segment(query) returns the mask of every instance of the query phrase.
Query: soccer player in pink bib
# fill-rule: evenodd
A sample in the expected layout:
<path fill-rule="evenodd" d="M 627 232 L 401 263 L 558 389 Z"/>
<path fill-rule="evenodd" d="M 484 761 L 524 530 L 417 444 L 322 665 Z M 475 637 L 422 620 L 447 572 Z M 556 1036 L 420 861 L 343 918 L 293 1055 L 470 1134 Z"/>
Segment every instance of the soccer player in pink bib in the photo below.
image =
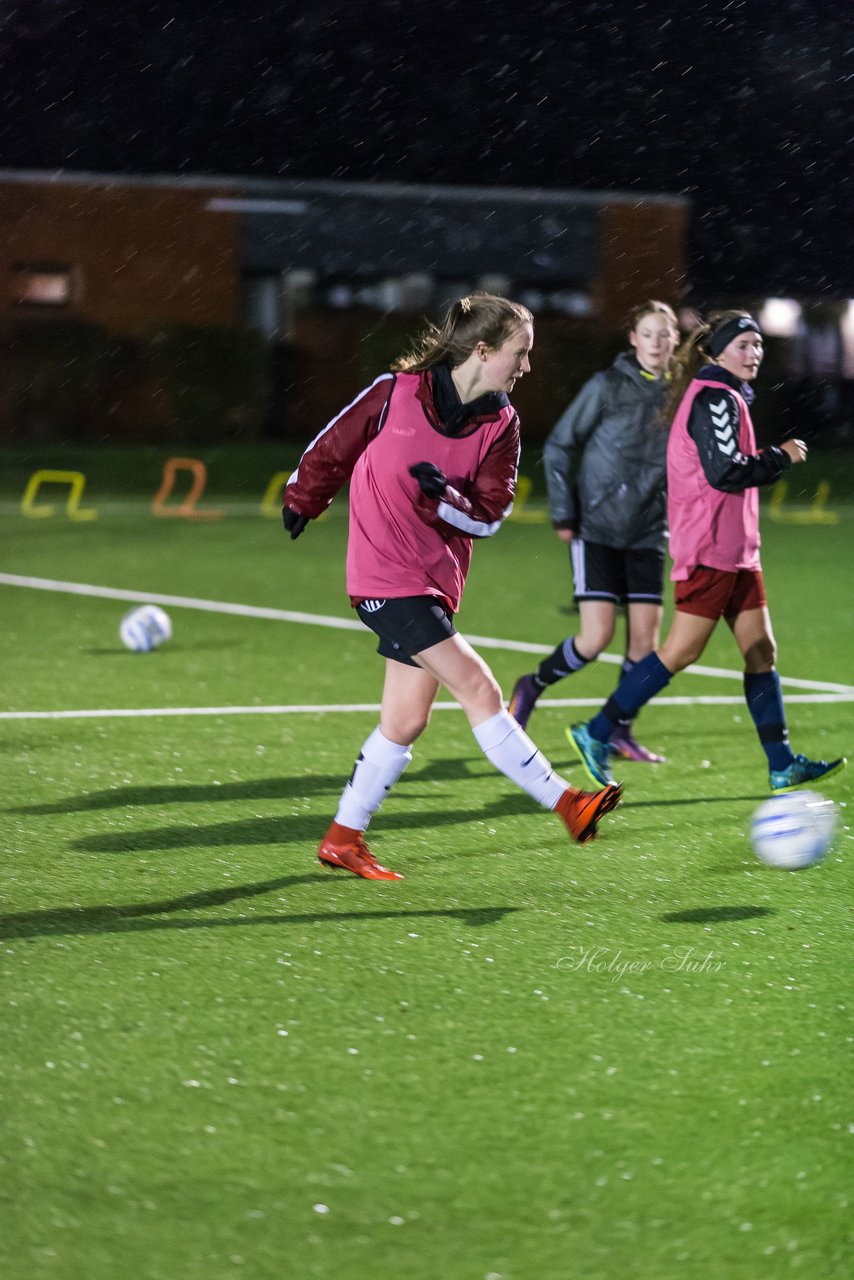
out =
<path fill-rule="evenodd" d="M 379 724 L 364 742 L 332 823 L 317 851 L 321 863 L 370 879 L 397 880 L 403 877 L 378 863 L 363 838 L 369 822 L 411 759 L 413 742 L 425 729 L 440 685 L 462 706 L 481 750 L 495 766 L 545 808 L 556 812 L 575 841 L 583 843 L 595 837 L 599 818 L 619 804 L 620 787 L 609 782 L 592 794 L 574 789 L 560 777 L 503 705 L 501 690 L 487 664 L 457 632 L 454 625 L 472 555 L 472 539 L 492 536 L 512 509 L 519 454 L 519 419 L 508 397 L 517 379 L 529 372 L 534 319 L 526 307 L 495 295 L 475 293 L 452 304 L 440 327 L 428 326 L 411 351 L 340 412 L 307 448 L 286 487 L 282 519 L 293 540 L 301 535 L 309 520 L 322 514 L 345 483 L 350 480 L 347 591 L 360 618 L 379 637 L 378 652 L 387 660 Z"/>
<path fill-rule="evenodd" d="M 796 438 L 757 452 L 749 405 L 763 354 L 763 338 L 758 324 L 748 312 L 731 310 L 713 313 L 708 322 L 697 327 L 676 354 L 672 387 L 664 415 L 675 409 L 667 447 L 668 515 L 676 610 L 665 642 L 624 676 L 602 710 L 587 723 L 574 726 L 567 732 L 588 773 L 600 786 L 611 780 L 608 739 L 619 720 L 632 717 L 680 671 L 699 659 L 721 617 L 728 623 L 744 661 L 744 696 L 768 762 L 770 789 L 779 793 L 826 778 L 844 766 L 846 760 L 814 761 L 790 748 L 779 677 L 775 668 L 776 650 L 761 572 L 758 487 L 773 483 L 788 467 L 806 460 L 807 446 Z"/>

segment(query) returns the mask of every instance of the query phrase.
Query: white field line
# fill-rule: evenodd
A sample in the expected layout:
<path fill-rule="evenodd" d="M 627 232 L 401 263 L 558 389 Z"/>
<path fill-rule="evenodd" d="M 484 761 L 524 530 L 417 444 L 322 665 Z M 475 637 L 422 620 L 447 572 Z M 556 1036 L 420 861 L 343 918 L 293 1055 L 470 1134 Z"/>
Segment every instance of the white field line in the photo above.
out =
<path fill-rule="evenodd" d="M 380 703 L 352 703 L 348 704 L 304 704 L 249 706 L 95 709 L 0 712 L 0 721 L 60 720 L 206 716 L 319 714 L 364 712 L 377 714 L 380 710 Z M 655 706 L 683 706 L 708 705 L 744 707 L 744 698 L 737 696 L 702 696 L 698 697 L 656 697 Z M 787 696 L 786 703 L 831 703 L 854 702 L 854 692 L 844 694 L 799 694 Z M 603 699 L 580 698 L 553 700 L 542 699 L 537 703 L 538 709 L 559 708 L 599 708 Z M 433 705 L 433 711 L 461 710 L 457 702 L 438 702 Z"/>
<path fill-rule="evenodd" d="M 288 611 L 278 609 L 228 603 L 160 593 L 149 593 L 77 583 L 0 573 L 0 585 L 21 587 L 138 603 L 151 603 L 217 613 L 307 624 L 364 632 L 365 628 L 357 619 L 353 619 Z"/>
<path fill-rule="evenodd" d="M 133 602 L 150 603 L 217 613 L 364 632 L 363 624 L 356 619 L 254 606 L 159 593 L 149 593 L 12 574 L 0 573 L 0 585 L 43 590 Z M 288 706 L 212 708 L 175 708 L 48 712 L 0 712 L 0 719 L 160 716 L 179 715 L 275 714 L 292 714 L 379 710 L 378 704 L 296 704 Z M 788 702 L 845 702 L 854 700 L 854 686 L 781 676 L 781 683 L 792 689 L 814 690 L 818 696 L 788 696 Z M 467 634 L 467 638 L 475 647 L 536 654 L 549 654 L 554 646 Z M 658 697 L 655 705 L 741 705 L 742 696 L 712 697 Z M 742 672 L 693 664 L 682 673 L 742 681 Z M 542 699 L 541 707 L 599 707 L 602 699 Z M 603 653 L 598 661 L 620 665 L 623 656 Z M 435 703 L 436 709 L 455 709 L 457 703 Z"/>

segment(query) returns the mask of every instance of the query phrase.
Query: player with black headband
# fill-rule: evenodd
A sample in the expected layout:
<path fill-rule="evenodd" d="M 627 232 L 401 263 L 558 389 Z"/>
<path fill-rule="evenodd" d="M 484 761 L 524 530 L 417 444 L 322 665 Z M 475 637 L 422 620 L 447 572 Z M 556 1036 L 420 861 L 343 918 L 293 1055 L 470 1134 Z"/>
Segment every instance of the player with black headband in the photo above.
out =
<path fill-rule="evenodd" d="M 765 596 L 760 560 L 758 487 L 771 484 L 790 466 L 806 461 L 807 447 L 799 438 L 757 452 L 749 407 L 755 378 L 763 356 L 763 339 L 758 324 L 748 312 L 731 310 L 711 314 L 709 322 L 698 326 L 678 351 L 664 416 L 673 418 L 667 449 L 668 511 L 676 612 L 664 643 L 628 673 L 597 715 L 567 732 L 589 775 L 601 785 L 611 780 L 608 740 L 618 720 L 634 715 L 680 671 L 699 659 L 720 618 L 726 619 L 744 660 L 744 696 L 767 759 L 771 792 L 783 792 L 828 777 L 844 766 L 845 758 L 818 762 L 793 753 L 789 743 L 780 682 L 775 666 L 776 650 Z"/>

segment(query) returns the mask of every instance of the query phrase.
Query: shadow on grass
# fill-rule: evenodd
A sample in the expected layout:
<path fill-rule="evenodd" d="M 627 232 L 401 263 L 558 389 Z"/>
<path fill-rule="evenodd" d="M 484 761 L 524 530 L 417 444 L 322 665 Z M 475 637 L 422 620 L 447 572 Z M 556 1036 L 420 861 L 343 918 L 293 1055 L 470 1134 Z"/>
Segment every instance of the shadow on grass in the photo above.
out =
<path fill-rule="evenodd" d="M 7 808 L 4 812 L 22 815 L 49 815 L 176 804 L 203 804 L 228 802 L 303 799 L 316 795 L 339 795 L 346 779 L 343 772 L 332 775 L 310 774 L 257 779 L 216 785 L 208 783 L 154 786 L 130 786 L 85 793 L 50 803 Z M 436 781 L 464 782 L 468 778 L 488 777 L 492 771 L 488 763 L 477 757 L 434 761 L 405 775 L 396 786 L 405 799 L 432 799 L 430 794 L 412 789 L 421 782 Z M 672 799 L 624 799 L 620 809 L 664 808 L 743 801 L 758 802 L 768 796 L 764 793 L 760 795 L 695 796 Z M 522 794 L 515 792 L 483 810 L 448 817 L 449 822 L 534 811 L 533 802 Z M 590 784 L 578 776 L 572 782 L 586 790 Z M 396 824 L 400 826 L 425 825 L 420 819 Z M 436 826 L 442 823 L 441 815 L 433 815 Z M 283 821 L 270 818 L 270 823 Z"/>
<path fill-rule="evenodd" d="M 244 800 L 276 800 L 302 798 L 315 794 L 340 793 L 346 779 L 343 773 L 334 775 L 304 775 L 252 780 L 215 785 L 210 783 L 154 786 L 132 786 L 85 793 L 59 801 L 10 809 L 5 812 L 33 815 L 45 815 L 125 808 L 131 806 L 152 806 L 172 804 L 203 804 Z"/>
<path fill-rule="evenodd" d="M 328 815 L 309 814 L 262 817 L 208 825 L 179 825 L 105 833 L 83 837 L 71 843 L 70 848 L 89 853 L 143 854 L 180 848 L 187 849 L 279 845 L 283 847 L 296 844 L 315 846 L 333 814 L 331 809 Z M 429 830 L 522 815 L 531 815 L 540 820 L 548 820 L 556 833 L 560 834 L 560 825 L 522 793 L 513 793 L 490 804 L 471 809 L 438 808 L 385 812 L 375 834 L 380 841 L 390 831 Z"/>
<path fill-rule="evenodd" d="M 757 803 L 769 798 L 768 791 L 755 795 L 733 794 L 712 796 L 704 795 L 671 799 L 639 800 L 632 799 L 623 801 L 620 808 L 658 808 L 681 807 L 688 805 L 709 804 L 728 804 L 748 802 Z"/>
<path fill-rule="evenodd" d="M 319 839 L 333 810 L 326 814 L 274 815 L 209 825 L 180 825 L 97 834 L 80 838 L 72 843 L 72 848 L 89 853 L 151 853 L 179 848 L 186 849 L 300 843 L 314 843 Z M 446 806 L 431 808 L 384 811 L 376 835 L 381 838 L 389 832 L 446 828 L 477 822 L 491 822 L 506 817 L 539 816 L 541 821 L 549 816 L 522 792 L 512 792 L 490 803 L 471 809 L 453 809 Z M 636 807 L 703 804 L 705 799 L 630 803 L 622 802 L 620 813 Z M 599 830 L 607 835 L 607 817 Z M 725 796 L 718 801 L 732 803 Z"/>
<path fill-rule="evenodd" d="M 660 916 L 661 922 L 695 924 L 718 923 L 741 921 L 775 914 L 771 908 L 758 906 L 743 905 L 741 906 L 726 906 L 714 908 L 696 908 L 666 913 Z"/>
<path fill-rule="evenodd" d="M 188 929 L 307 924 L 353 920 L 432 918 L 456 919 L 474 928 L 499 922 L 505 915 L 520 909 L 516 907 L 489 907 L 311 912 L 296 914 L 271 914 L 212 919 L 185 918 L 164 920 L 151 918 L 182 911 L 219 906 L 299 885 L 329 882 L 329 872 L 285 877 L 184 895 L 173 899 L 120 905 L 56 908 L 0 916 L 0 937 L 5 939 L 86 934 L 139 932 L 163 929 Z M 353 877 L 353 886 L 356 890 L 362 883 Z"/>
<path fill-rule="evenodd" d="M 317 794 L 339 794 L 347 780 L 344 770 L 334 775 L 309 774 L 233 782 L 216 785 L 210 783 L 151 786 L 129 786 L 85 793 L 54 802 L 9 808 L 4 812 L 31 815 L 48 815 L 125 808 L 131 806 L 156 806 L 172 804 L 219 803 L 246 800 L 252 801 L 303 798 Z M 424 781 L 438 780 L 461 781 L 466 777 L 480 776 L 480 772 L 470 769 L 468 759 L 433 761 L 421 769 L 413 769 L 399 781 L 398 787 L 406 790 L 408 798 L 416 798 L 411 785 Z M 482 763 L 484 777 L 490 773 L 490 765 L 481 757 L 473 757 L 471 763 Z"/>
<path fill-rule="evenodd" d="M 47 803 L 9 807 L 4 812 L 21 815 L 46 816 L 70 813 L 180 804 L 203 804 L 242 801 L 267 801 L 302 799 L 317 795 L 339 795 L 346 780 L 346 769 L 331 775 L 312 773 L 217 783 L 190 783 L 119 787 L 83 793 Z M 435 782 L 464 783 L 469 779 L 493 777 L 500 784 L 500 780 L 486 759 L 478 752 L 471 755 L 417 759 L 396 785 L 406 799 L 433 799 L 432 793 L 417 790 L 419 784 Z M 635 798 L 634 779 L 630 779 L 630 796 L 622 802 L 622 809 L 665 808 L 704 804 L 730 804 L 736 801 L 758 802 L 767 798 L 767 792 L 756 795 L 698 795 L 667 799 Z M 556 760 L 556 766 L 572 784 L 586 790 L 591 785 L 582 774 L 577 760 Z M 469 816 L 477 817 L 524 812 L 532 803 L 520 795 L 517 807 L 494 807 Z M 139 657 L 124 650 L 115 650 L 130 657 Z M 465 819 L 450 817 L 451 822 Z M 419 822 L 401 825 L 424 825 Z"/>
<path fill-rule="evenodd" d="M 428 761 L 422 767 L 412 766 L 403 776 L 398 785 L 420 782 L 424 780 L 438 780 L 461 781 L 465 778 L 495 775 L 494 769 L 484 757 L 480 754 L 469 757 L 442 758 Z"/>

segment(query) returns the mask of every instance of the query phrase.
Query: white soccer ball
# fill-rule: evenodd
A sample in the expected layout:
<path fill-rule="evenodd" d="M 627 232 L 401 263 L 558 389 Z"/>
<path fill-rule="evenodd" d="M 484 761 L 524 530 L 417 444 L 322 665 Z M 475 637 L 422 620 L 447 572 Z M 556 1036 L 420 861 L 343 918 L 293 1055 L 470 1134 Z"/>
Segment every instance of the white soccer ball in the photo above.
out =
<path fill-rule="evenodd" d="M 836 823 L 836 808 L 832 801 L 817 793 L 808 791 L 796 791 L 772 797 L 758 806 L 751 819 L 751 840 L 755 854 L 763 862 L 773 867 L 788 870 L 801 869 L 815 864 L 824 857 L 832 841 Z"/>
<path fill-rule="evenodd" d="M 145 605 L 130 611 L 123 616 L 119 629 L 120 638 L 126 647 L 135 652 L 147 652 L 157 648 L 171 638 L 172 632 L 171 620 L 164 610 L 154 605 Z"/>

